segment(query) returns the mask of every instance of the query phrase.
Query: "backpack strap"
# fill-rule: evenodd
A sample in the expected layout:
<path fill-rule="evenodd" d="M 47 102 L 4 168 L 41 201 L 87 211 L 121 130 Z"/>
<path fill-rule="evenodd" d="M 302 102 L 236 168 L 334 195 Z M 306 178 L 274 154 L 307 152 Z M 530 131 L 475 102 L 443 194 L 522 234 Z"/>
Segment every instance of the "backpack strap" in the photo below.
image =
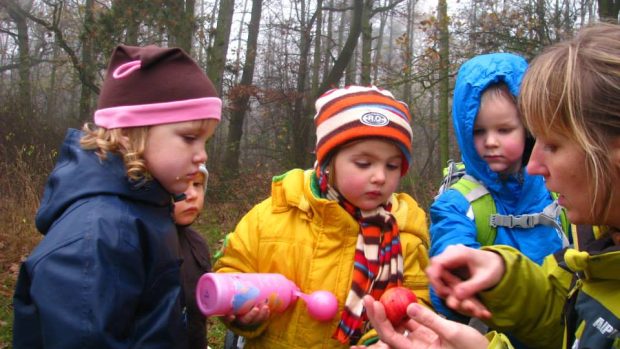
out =
<path fill-rule="evenodd" d="M 456 162 L 451 159 L 449 159 L 446 167 L 442 170 L 443 176 L 442 182 L 435 197 L 435 199 L 448 189 L 461 178 L 462 178 L 465 173 L 465 165 L 461 162 Z"/>
<path fill-rule="evenodd" d="M 495 202 L 485 186 L 472 176 L 466 174 L 450 187 L 455 189 L 465 197 L 470 204 L 474 214 L 474 220 L 477 232 L 477 241 L 483 246 L 493 245 L 497 232 L 497 228 L 490 225 L 486 218 L 496 214 L 496 209 Z"/>
<path fill-rule="evenodd" d="M 497 226 L 512 228 L 516 227 L 527 228 L 531 228 L 537 225 L 543 225 L 553 227 L 562 241 L 563 248 L 568 246 L 569 224 L 564 211 L 557 203 L 557 194 L 552 193 L 554 201 L 538 213 L 519 215 L 518 216 L 497 214 L 494 200 L 484 185 L 469 174 L 465 174 L 455 183 L 450 187 L 455 189 L 465 197 L 470 204 L 472 209 L 477 231 L 477 240 L 482 246 L 486 246 L 494 244 L 497 233 Z M 556 219 L 560 217 L 561 225 Z"/>
<path fill-rule="evenodd" d="M 538 213 L 518 215 L 519 216 L 509 215 L 493 214 L 489 216 L 489 224 L 495 228 L 499 226 L 511 228 L 517 227 L 524 228 L 531 228 L 537 225 L 544 225 L 554 228 L 562 242 L 563 247 L 568 246 L 569 242 L 561 224 L 556 220 L 562 214 L 562 209 L 555 200 L 553 202 L 543 209 L 543 212 Z"/>

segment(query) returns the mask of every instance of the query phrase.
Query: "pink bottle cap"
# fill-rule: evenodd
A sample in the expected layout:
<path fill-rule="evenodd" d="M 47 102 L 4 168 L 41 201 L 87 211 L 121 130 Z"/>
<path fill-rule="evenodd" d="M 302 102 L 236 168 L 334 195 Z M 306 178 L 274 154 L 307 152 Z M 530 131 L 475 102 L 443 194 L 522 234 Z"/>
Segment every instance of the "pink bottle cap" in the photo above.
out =
<path fill-rule="evenodd" d="M 207 273 L 202 275 L 197 284 L 196 294 L 197 304 L 202 313 L 207 316 L 221 316 L 225 315 L 230 311 L 233 297 L 235 292 L 235 288 L 231 283 L 225 282 L 218 282 L 214 279 L 216 274 Z"/>

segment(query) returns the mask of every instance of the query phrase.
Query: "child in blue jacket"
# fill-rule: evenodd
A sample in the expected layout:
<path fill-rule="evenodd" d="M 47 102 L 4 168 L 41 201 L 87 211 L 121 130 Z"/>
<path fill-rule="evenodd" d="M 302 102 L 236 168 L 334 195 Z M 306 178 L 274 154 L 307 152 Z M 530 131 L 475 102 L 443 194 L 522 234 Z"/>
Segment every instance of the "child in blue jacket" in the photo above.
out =
<path fill-rule="evenodd" d="M 199 172 L 199 168 L 207 159 L 205 144 L 220 120 L 221 102 L 212 83 L 197 64 L 181 48 L 139 47 L 120 45 L 113 53 L 94 117 L 95 125 L 87 124 L 82 131 L 69 130 L 60 151 L 58 161 L 48 180 L 36 219 L 36 227 L 45 237 L 21 266 L 14 296 L 13 348 L 104 348 L 108 349 L 151 348 L 187 348 L 187 331 L 180 276 L 179 242 L 172 218 L 173 198 L 184 192 Z"/>
<path fill-rule="evenodd" d="M 494 53 L 477 56 L 464 63 L 459 70 L 455 85 L 452 113 L 455 133 L 467 174 L 492 196 L 497 214 L 518 216 L 543 212 L 555 200 L 547 189 L 542 176 L 527 174 L 525 168 L 533 143 L 520 119 L 516 101 L 521 81 L 528 65 L 522 57 L 507 53 Z M 462 193 L 452 188 L 439 195 L 430 207 L 431 225 L 430 229 L 431 239 L 430 257 L 437 256 L 449 246 L 459 244 L 474 248 L 480 248 L 475 219 L 489 219 L 475 216 L 471 204 Z M 513 246 L 539 265 L 544 257 L 557 251 L 567 244 L 557 213 L 559 208 L 551 215 L 558 223 L 554 226 L 538 224 L 532 227 L 515 227 L 497 226 L 494 244 Z M 431 291 L 431 299 L 436 310 L 452 319 L 464 321 L 469 320 L 448 310 L 436 294 Z"/>

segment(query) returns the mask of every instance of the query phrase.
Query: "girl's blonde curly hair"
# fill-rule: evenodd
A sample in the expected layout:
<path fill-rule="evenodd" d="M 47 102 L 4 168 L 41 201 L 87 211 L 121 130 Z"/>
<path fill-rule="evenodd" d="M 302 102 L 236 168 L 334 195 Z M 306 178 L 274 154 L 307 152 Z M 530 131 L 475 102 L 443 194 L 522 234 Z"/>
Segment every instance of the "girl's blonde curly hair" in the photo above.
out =
<path fill-rule="evenodd" d="M 127 169 L 127 175 L 131 180 L 140 181 L 149 180 L 152 178 L 146 167 L 146 163 L 143 157 L 144 151 L 146 147 L 149 126 L 108 129 L 102 127 L 98 127 L 91 123 L 86 123 L 82 129 L 84 133 L 80 141 L 82 148 L 86 150 L 94 150 L 98 157 L 103 160 L 107 159 L 108 153 L 115 153 L 120 154 Z"/>

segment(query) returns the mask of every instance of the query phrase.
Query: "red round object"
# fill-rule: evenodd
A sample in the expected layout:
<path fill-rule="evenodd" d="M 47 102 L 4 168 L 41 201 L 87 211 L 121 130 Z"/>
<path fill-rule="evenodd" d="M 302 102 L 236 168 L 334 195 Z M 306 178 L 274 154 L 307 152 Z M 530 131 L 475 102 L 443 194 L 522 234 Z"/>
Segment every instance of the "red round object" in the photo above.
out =
<path fill-rule="evenodd" d="M 380 302 L 384 305 L 386 315 L 388 319 L 392 324 L 395 327 L 399 325 L 408 318 L 406 311 L 408 305 L 414 302 L 417 302 L 417 298 L 413 292 L 407 288 L 398 286 L 387 289 L 380 298 Z"/>

